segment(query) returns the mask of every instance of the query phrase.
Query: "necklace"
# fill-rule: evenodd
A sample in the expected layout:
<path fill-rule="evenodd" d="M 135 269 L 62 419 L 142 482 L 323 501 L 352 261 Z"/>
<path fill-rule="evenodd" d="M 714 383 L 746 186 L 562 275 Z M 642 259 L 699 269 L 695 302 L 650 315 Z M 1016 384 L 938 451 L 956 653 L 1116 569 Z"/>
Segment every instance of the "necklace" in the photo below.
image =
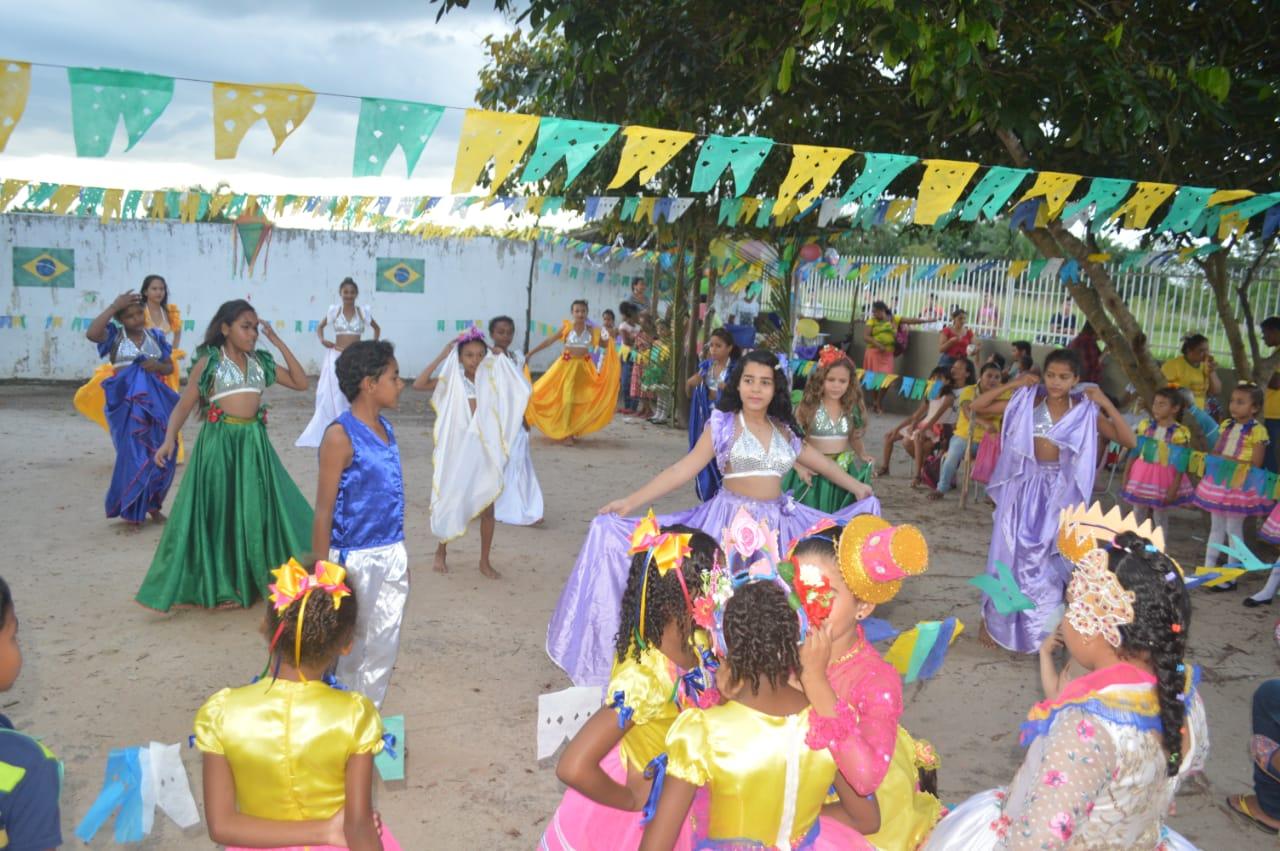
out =
<path fill-rule="evenodd" d="M 850 660 L 862 652 L 869 646 L 869 642 L 863 637 L 861 640 L 855 640 L 854 646 L 842 656 L 830 663 L 828 667 L 838 665 Z"/>

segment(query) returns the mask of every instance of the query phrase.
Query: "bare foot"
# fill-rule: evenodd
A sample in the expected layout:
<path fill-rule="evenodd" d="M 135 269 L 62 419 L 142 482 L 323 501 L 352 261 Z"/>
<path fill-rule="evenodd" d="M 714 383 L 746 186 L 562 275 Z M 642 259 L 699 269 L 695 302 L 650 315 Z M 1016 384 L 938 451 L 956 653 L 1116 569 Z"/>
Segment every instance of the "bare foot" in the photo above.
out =
<path fill-rule="evenodd" d="M 876 469 L 875 474 L 879 477 L 884 477 L 889 475 L 890 469 L 887 465 L 882 465 Z"/>
<path fill-rule="evenodd" d="M 433 562 L 433 570 L 438 573 L 445 574 L 449 572 L 446 560 L 446 557 L 444 553 L 437 552 Z"/>
<path fill-rule="evenodd" d="M 501 575 L 486 561 L 481 561 L 479 564 L 480 573 L 484 576 L 490 579 L 500 579 Z"/>
<path fill-rule="evenodd" d="M 159 509 L 149 512 L 151 519 L 157 523 L 162 523 L 166 522 L 167 518 Z"/>
<path fill-rule="evenodd" d="M 935 501 L 943 499 L 943 494 L 935 490 L 930 490 L 927 496 L 928 500 Z"/>
<path fill-rule="evenodd" d="M 980 626 L 978 638 L 981 645 L 989 649 L 999 649 L 999 645 L 990 634 L 984 621 Z"/>
<path fill-rule="evenodd" d="M 544 523 L 544 518 L 540 517 L 529 526 L 536 527 L 542 527 Z"/>
<path fill-rule="evenodd" d="M 563 441 L 564 445 L 568 446 L 572 446 L 576 445 L 576 437 L 570 436 Z"/>

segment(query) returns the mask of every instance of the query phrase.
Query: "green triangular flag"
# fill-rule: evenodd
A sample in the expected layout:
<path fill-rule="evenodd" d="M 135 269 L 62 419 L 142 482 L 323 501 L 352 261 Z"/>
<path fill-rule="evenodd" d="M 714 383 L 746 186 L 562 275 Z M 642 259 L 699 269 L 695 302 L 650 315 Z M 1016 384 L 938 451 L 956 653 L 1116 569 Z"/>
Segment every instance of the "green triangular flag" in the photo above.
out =
<path fill-rule="evenodd" d="M 128 141 L 126 152 L 134 146 L 166 109 L 172 99 L 174 88 L 174 78 L 137 72 L 108 69 L 67 68 L 71 92 L 72 127 L 77 156 L 88 157 L 101 157 L 107 154 L 119 120 L 124 119 Z"/>
<path fill-rule="evenodd" d="M 445 107 L 408 101 L 367 97 L 361 99 L 361 109 L 356 133 L 353 163 L 353 177 L 381 175 L 389 158 L 398 145 L 403 150 L 407 167 L 407 175 L 411 176 L 426 145 L 444 112 Z"/>
<path fill-rule="evenodd" d="M 739 198 L 747 192 L 758 170 L 763 163 L 774 144 L 773 140 L 764 137 L 711 135 L 704 142 L 699 152 L 692 179 L 691 191 L 697 193 L 709 192 L 728 167 L 733 171 L 735 197 Z"/>
<path fill-rule="evenodd" d="M 539 125 L 537 145 L 520 178 L 521 182 L 531 182 L 544 178 L 555 164 L 563 159 L 566 166 L 566 189 L 598 152 L 618 131 L 620 125 L 549 117 L 543 117 Z"/>
<path fill-rule="evenodd" d="M 998 613 L 1005 615 L 1036 608 L 1036 604 L 1020 590 L 1008 566 L 1004 562 L 996 561 L 998 578 L 983 574 L 970 579 L 968 583 L 977 587 L 990 598 Z"/>

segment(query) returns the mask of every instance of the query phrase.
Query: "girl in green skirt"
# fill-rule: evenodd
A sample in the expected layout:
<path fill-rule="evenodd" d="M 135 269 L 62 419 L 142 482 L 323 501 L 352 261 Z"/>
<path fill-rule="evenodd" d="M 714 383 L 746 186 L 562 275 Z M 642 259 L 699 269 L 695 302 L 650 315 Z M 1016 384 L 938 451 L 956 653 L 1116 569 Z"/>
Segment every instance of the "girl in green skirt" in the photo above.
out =
<path fill-rule="evenodd" d="M 152 564 L 135 599 L 144 606 L 166 612 L 173 606 L 215 608 L 252 605 L 259 597 L 265 597 L 271 569 L 309 551 L 313 510 L 282 465 L 266 434 L 267 409 L 260 397 L 273 382 L 298 391 L 308 387 L 303 368 L 267 322 L 259 319 L 253 307 L 243 299 L 222 304 L 209 326 L 203 344 L 196 352 L 189 380 L 169 420 L 164 440 L 154 458 L 160 468 L 171 462 L 178 433 L 188 416 L 199 405 L 205 420 L 191 454 Z M 283 355 L 288 371 L 278 372 L 273 356 L 256 348 L 259 329 Z"/>
<path fill-rule="evenodd" d="M 855 479 L 870 484 L 874 460 L 864 449 L 862 436 L 865 429 L 866 411 L 854 364 L 838 349 L 827 345 L 820 354 L 818 367 L 807 382 L 802 400 L 796 411 L 796 418 L 805 435 L 805 442 L 832 459 Z M 782 488 L 803 504 L 827 513 L 834 513 L 854 503 L 857 497 L 797 463 L 784 479 Z"/>

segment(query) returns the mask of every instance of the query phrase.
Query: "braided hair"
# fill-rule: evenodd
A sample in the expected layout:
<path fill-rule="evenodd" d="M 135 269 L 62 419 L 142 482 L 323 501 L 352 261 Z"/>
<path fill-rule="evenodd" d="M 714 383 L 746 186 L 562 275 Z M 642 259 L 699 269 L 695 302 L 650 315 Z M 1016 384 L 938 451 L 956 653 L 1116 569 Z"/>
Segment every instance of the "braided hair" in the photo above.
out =
<path fill-rule="evenodd" d="M 799 621 L 783 590 L 773 582 L 749 582 L 736 589 L 725 605 L 723 621 L 727 664 L 734 683 L 748 686 L 753 694 L 759 691 L 762 678 L 775 688 L 785 685 L 793 673 L 800 671 L 799 648 Z"/>
<path fill-rule="evenodd" d="M 692 614 L 678 578 L 672 570 L 663 576 L 648 553 L 638 553 L 633 557 L 621 605 L 621 615 L 615 639 L 615 655 L 618 662 L 624 661 L 629 653 L 636 661 L 640 660 L 643 647 L 637 639 L 641 632 L 640 616 L 641 598 L 645 595 L 645 621 L 643 625 L 644 642 L 656 644 L 661 641 L 665 628 L 674 621 L 683 639 L 687 639 L 693 632 Z M 700 530 L 681 524 L 671 524 L 661 528 L 664 533 L 691 534 L 689 545 L 691 550 L 679 569 L 691 597 L 697 597 L 720 550 L 715 540 Z M 647 590 L 645 586 L 646 571 L 648 575 Z"/>
<path fill-rule="evenodd" d="M 350 589 L 350 595 L 341 601 L 340 606 L 335 610 L 333 597 L 319 589 L 279 611 L 269 603 L 267 607 L 266 624 L 268 638 L 274 637 L 280 631 L 272 652 L 271 668 L 281 659 L 292 660 L 299 614 L 306 605 L 302 628 L 301 652 L 297 661 L 300 666 L 325 667 L 353 640 L 358 609 L 355 589 Z"/>
<path fill-rule="evenodd" d="M 774 353 L 764 349 L 754 349 L 738 360 L 723 388 L 715 406 L 718 410 L 731 413 L 736 413 L 742 410 L 743 405 L 739 387 L 746 365 L 751 364 L 763 365 L 773 370 L 773 395 L 766 411 L 767 416 L 788 426 L 796 437 L 801 436 L 801 430 L 794 417 L 788 379 L 777 357 Z"/>
<path fill-rule="evenodd" d="M 1124 588 L 1135 594 L 1133 622 L 1119 627 L 1121 642 L 1118 652 L 1123 657 L 1149 657 L 1156 674 L 1161 726 L 1162 746 L 1168 756 L 1167 771 L 1169 776 L 1177 775 L 1183 759 L 1182 738 L 1187 708 L 1182 696 L 1187 682 L 1184 664 L 1191 614 L 1190 598 L 1179 570 L 1167 556 L 1150 546 L 1150 541 L 1131 532 L 1124 532 L 1116 537 L 1109 551 L 1109 567 Z"/>

